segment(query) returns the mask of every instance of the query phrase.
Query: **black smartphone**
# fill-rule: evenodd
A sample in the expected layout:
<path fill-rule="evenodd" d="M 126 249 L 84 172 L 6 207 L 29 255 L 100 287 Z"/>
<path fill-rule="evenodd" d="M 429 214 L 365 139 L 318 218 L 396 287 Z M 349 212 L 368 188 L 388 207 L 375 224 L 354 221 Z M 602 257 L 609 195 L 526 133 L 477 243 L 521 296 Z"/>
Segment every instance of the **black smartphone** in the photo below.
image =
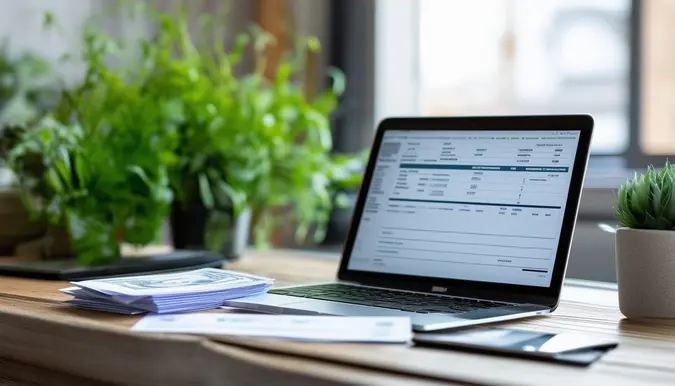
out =
<path fill-rule="evenodd" d="M 616 347 L 618 343 L 615 339 L 597 336 L 569 333 L 554 334 L 514 329 L 483 327 L 442 333 L 421 333 L 414 336 L 413 341 L 416 346 L 421 346 L 469 351 L 479 353 L 517 357 L 585 366 L 595 362 L 608 351 Z"/>

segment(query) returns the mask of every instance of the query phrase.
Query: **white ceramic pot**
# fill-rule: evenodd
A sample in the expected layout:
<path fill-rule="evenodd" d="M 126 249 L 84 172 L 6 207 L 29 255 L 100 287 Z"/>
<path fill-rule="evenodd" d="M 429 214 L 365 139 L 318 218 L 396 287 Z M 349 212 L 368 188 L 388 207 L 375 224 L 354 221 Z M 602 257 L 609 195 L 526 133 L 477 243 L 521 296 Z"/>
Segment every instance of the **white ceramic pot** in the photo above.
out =
<path fill-rule="evenodd" d="M 675 319 L 675 231 L 642 230 L 625 228 L 619 228 L 616 234 L 616 246 L 617 274 L 620 310 L 628 319 L 662 322 L 673 323 Z"/>

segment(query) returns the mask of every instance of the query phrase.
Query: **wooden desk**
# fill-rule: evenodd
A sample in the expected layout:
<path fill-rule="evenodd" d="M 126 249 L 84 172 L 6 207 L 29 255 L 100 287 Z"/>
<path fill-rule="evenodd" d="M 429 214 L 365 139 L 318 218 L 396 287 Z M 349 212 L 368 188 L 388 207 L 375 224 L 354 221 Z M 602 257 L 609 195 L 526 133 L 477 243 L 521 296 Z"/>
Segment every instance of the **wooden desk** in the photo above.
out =
<path fill-rule="evenodd" d="M 412 347 L 404 345 L 306 343 L 232 337 L 132 334 L 127 329 L 139 318 L 73 309 L 59 303 L 68 298 L 57 291 L 65 283 L 38 281 L 2 277 L 0 281 L 0 359 L 0 384 L 37 384 L 90 385 L 94 384 L 167 385 L 269 384 L 310 385 L 336 384 L 387 385 L 466 384 L 493 385 L 572 385 L 675 384 L 675 327 L 643 325 L 624 320 L 618 310 L 615 290 L 574 285 L 565 286 L 562 306 L 552 315 L 515 322 L 508 325 L 553 332 L 574 331 L 619 337 L 621 345 L 590 368 L 578 368 L 521 360 Z M 333 278 L 337 261 L 301 253 L 273 251 L 264 253 L 251 253 L 230 268 L 278 278 L 278 284 L 325 281 Z"/>

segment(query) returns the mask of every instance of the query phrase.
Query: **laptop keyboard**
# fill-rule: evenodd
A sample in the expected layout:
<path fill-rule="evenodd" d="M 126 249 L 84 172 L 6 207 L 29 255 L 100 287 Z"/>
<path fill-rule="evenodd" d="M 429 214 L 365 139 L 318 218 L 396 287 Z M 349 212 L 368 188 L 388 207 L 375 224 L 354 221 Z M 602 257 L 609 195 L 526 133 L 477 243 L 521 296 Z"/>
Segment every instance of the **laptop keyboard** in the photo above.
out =
<path fill-rule="evenodd" d="M 327 284 L 284 289 L 271 289 L 267 293 L 312 299 L 379 307 L 419 313 L 458 313 L 490 308 L 509 306 L 505 303 L 494 302 L 417 293 L 405 292 L 332 283 Z"/>

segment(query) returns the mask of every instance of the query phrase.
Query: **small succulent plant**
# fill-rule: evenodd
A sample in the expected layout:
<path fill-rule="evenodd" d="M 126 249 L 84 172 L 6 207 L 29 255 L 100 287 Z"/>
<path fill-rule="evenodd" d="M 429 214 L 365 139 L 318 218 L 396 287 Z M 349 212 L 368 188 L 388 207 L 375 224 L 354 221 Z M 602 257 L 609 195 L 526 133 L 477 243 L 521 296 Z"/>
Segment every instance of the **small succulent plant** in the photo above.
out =
<path fill-rule="evenodd" d="M 622 226 L 635 229 L 666 230 L 675 230 L 675 165 L 667 162 L 663 168 L 657 169 L 651 165 L 644 174 L 636 174 L 634 178 L 625 182 L 619 190 L 616 206 L 616 215 Z"/>

